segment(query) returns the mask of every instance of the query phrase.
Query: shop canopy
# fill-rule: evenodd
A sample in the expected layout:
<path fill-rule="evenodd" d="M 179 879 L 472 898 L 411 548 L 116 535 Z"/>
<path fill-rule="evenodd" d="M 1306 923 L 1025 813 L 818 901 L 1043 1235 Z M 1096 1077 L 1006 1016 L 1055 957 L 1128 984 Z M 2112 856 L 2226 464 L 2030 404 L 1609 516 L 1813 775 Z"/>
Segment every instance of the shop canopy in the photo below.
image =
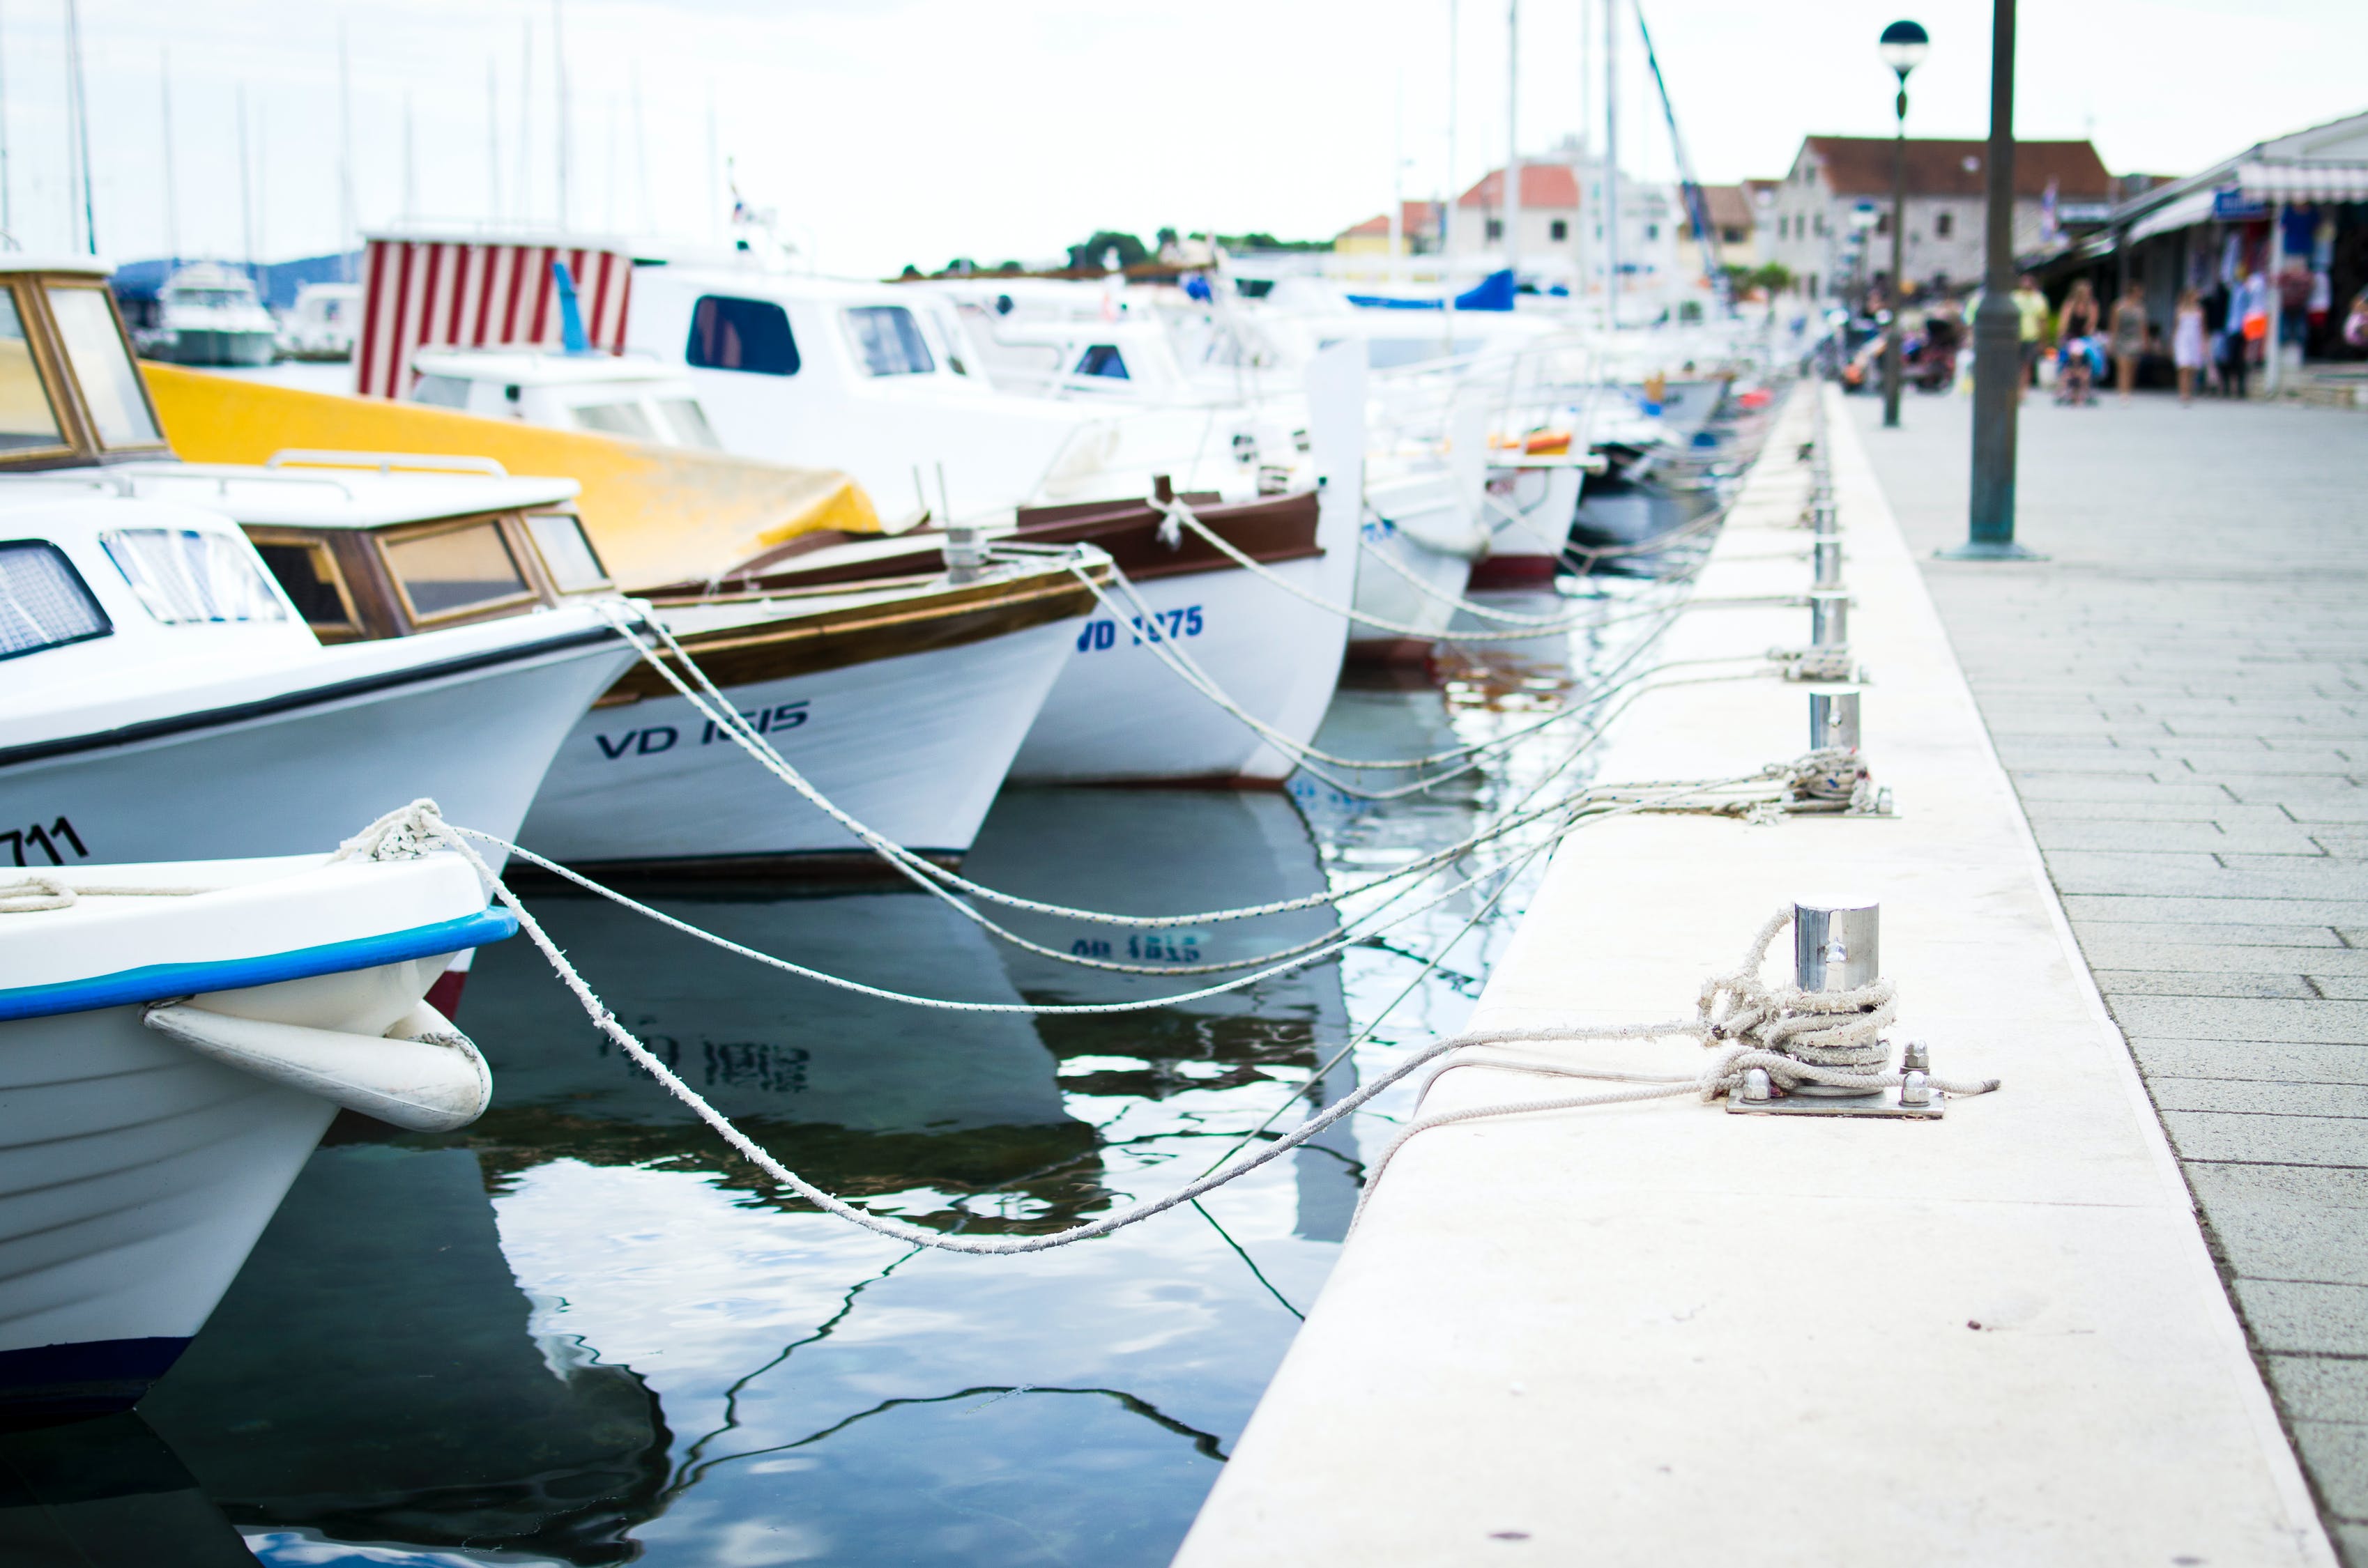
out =
<path fill-rule="evenodd" d="M 2248 162 L 2238 166 L 2235 182 L 2245 197 L 2266 201 L 2291 202 L 2368 202 L 2368 161 L 2314 160 L 2290 163 Z"/>

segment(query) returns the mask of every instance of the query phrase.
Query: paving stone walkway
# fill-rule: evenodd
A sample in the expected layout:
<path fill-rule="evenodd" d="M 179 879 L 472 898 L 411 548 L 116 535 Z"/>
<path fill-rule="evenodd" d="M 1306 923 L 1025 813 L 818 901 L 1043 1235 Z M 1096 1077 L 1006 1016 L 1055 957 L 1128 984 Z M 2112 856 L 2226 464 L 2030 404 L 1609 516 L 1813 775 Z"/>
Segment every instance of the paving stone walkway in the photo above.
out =
<path fill-rule="evenodd" d="M 2141 397 L 2133 404 L 2063 410 L 2035 393 L 2021 411 L 2019 538 L 2054 558 L 2041 565 L 1927 564 L 1927 579 L 2100 989 L 2130 1042 L 2194 1192 L 2214 1250 L 2340 1549 L 2352 1568 L 2368 1568 L 2368 416 L 2355 412 Z M 1907 539 L 1925 554 L 1965 532 L 1969 400 L 1909 394 L 1900 432 L 1880 430 L 1877 399 L 1848 400 Z"/>

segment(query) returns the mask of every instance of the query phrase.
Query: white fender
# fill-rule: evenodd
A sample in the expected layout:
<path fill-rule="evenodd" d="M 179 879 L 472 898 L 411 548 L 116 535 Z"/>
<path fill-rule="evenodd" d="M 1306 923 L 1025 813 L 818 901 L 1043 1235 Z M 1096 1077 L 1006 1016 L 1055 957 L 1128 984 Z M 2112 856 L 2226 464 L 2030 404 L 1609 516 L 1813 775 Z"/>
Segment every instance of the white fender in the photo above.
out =
<path fill-rule="evenodd" d="M 491 1074 L 476 1046 L 424 1000 L 380 1037 L 231 1016 L 183 1002 L 153 1004 L 142 1017 L 144 1025 L 217 1062 L 406 1129 L 446 1131 L 475 1121 L 490 1104 Z"/>

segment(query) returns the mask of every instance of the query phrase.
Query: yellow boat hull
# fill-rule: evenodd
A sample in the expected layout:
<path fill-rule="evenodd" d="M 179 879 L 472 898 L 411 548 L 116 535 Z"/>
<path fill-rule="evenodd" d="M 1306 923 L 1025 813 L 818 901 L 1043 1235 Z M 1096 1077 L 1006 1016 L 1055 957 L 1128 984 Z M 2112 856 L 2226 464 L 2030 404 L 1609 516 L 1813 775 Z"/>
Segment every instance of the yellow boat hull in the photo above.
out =
<path fill-rule="evenodd" d="M 709 577 L 764 550 L 817 529 L 879 532 L 879 518 L 868 495 L 850 477 L 836 471 L 800 469 L 719 452 L 664 447 L 590 433 L 554 429 L 411 403 L 323 393 L 145 361 L 142 367 L 174 452 L 192 462 L 258 464 L 289 449 L 492 458 L 513 473 L 568 477 L 579 482 L 581 519 L 617 583 L 630 589 Z"/>

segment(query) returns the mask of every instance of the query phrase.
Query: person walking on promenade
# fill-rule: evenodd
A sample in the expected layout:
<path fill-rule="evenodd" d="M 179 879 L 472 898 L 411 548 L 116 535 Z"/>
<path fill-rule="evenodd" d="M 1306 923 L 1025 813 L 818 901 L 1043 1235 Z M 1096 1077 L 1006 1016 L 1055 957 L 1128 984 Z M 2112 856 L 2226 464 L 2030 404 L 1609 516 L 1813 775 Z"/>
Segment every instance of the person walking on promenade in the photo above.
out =
<path fill-rule="evenodd" d="M 2255 269 L 2245 268 L 2232 293 L 2222 341 L 2225 350 L 2223 388 L 2225 395 L 2240 400 L 2247 396 L 2247 380 L 2252 342 L 2267 338 L 2267 281 Z"/>
<path fill-rule="evenodd" d="M 2024 274 L 2009 299 L 2017 310 L 2021 371 L 2021 391 L 2026 391 L 2033 384 L 2049 314 L 2048 301 L 2032 275 Z"/>
<path fill-rule="evenodd" d="M 2196 378 L 2205 362 L 2205 312 L 2200 291 L 2191 287 L 2179 295 L 2172 340 L 2172 355 L 2176 368 L 2180 402 L 2183 407 L 2192 403 Z"/>
<path fill-rule="evenodd" d="M 2368 289 L 2363 289 L 2352 301 L 2342 329 L 2343 341 L 2352 348 L 2368 350 Z"/>
<path fill-rule="evenodd" d="M 2091 286 L 2085 278 L 2074 281 L 2059 318 L 2058 403 L 2067 406 L 2081 406 L 2090 403 L 2089 388 L 2092 373 L 2091 339 L 2098 334 L 2100 312 Z"/>
<path fill-rule="evenodd" d="M 2110 335 L 2120 403 L 2126 406 L 2131 401 L 2140 360 L 2145 350 L 2147 328 L 2144 287 L 2133 279 L 2111 312 Z"/>

